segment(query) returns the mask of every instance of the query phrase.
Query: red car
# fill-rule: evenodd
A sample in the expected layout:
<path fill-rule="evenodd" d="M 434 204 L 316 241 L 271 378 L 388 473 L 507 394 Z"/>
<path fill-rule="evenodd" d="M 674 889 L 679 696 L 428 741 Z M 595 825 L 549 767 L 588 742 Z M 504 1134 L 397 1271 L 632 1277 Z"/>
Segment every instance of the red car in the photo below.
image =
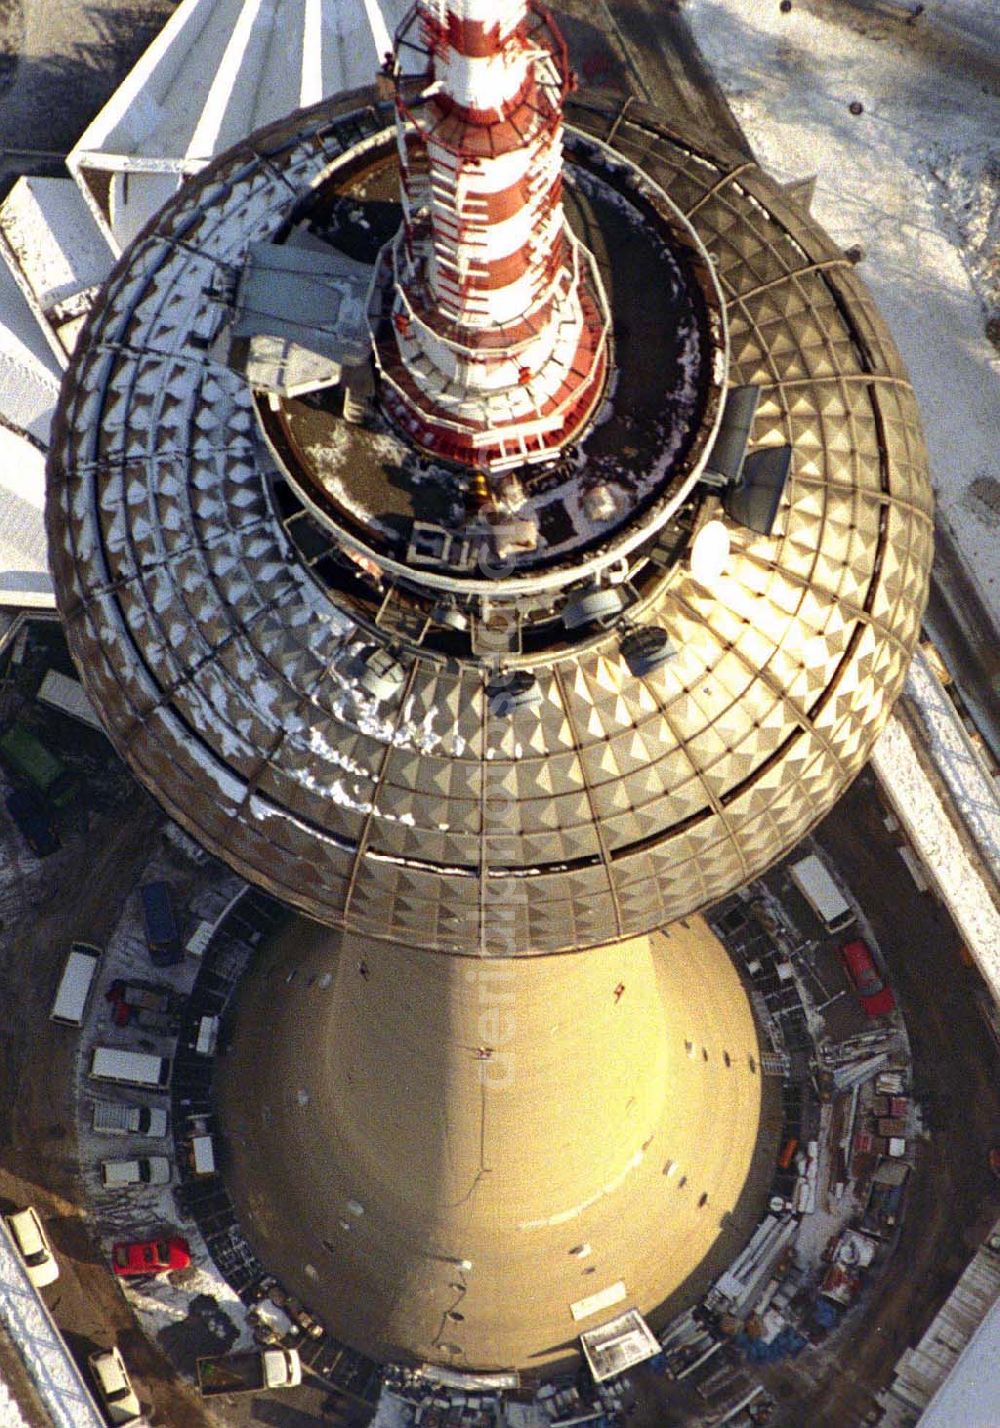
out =
<path fill-rule="evenodd" d="M 858 993 L 861 1006 L 866 1015 L 874 1017 L 887 1014 L 895 1008 L 895 998 L 890 988 L 886 987 L 877 969 L 870 949 L 862 939 L 855 939 L 840 947 L 840 957 L 848 974 Z"/>
<path fill-rule="evenodd" d="M 179 1236 L 163 1240 L 153 1240 L 142 1242 L 120 1242 L 113 1245 L 112 1262 L 115 1274 L 123 1277 L 158 1274 L 185 1268 L 192 1262 L 188 1242 Z"/>

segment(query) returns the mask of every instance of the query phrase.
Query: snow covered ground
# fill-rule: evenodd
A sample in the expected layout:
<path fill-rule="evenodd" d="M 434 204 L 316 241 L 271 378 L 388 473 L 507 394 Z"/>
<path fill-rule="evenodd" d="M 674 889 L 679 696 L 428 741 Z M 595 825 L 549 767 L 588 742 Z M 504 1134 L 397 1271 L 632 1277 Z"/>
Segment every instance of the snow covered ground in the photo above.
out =
<path fill-rule="evenodd" d="M 1000 423 L 1000 352 L 985 333 L 988 316 L 1000 312 L 1000 202 L 1000 13 L 995 0 L 928 0 L 923 14 L 907 24 L 912 6 L 900 0 L 796 0 L 787 14 L 772 0 L 690 0 L 685 8 L 696 39 L 763 166 L 783 181 L 818 175 L 813 211 L 838 243 L 862 246 L 867 257 L 861 269 L 909 367 L 923 416 L 940 518 L 950 527 L 984 601 L 1000 627 L 1000 480 L 997 473 L 996 438 Z"/>
<path fill-rule="evenodd" d="M 101 1428 L 102 1418 L 79 1367 L 67 1348 L 44 1301 L 31 1285 L 27 1271 L 16 1250 L 13 1240 L 5 1226 L 0 1236 L 0 1325 L 5 1336 L 19 1351 L 28 1374 L 46 1405 L 51 1428 Z M 4 1382 L 0 1387 L 0 1428 L 26 1428 L 25 1418 L 8 1387 Z"/>
<path fill-rule="evenodd" d="M 151 1096 L 128 1088 L 120 1095 L 104 1084 L 96 1085 L 87 1078 L 91 1050 L 95 1044 L 141 1049 L 138 1044 L 155 1038 L 157 1054 L 172 1055 L 174 1040 L 111 1026 L 104 993 L 114 978 L 149 980 L 151 974 L 137 884 L 127 901 L 122 916 L 109 939 L 80 1044 L 77 1065 L 77 1131 L 80 1167 L 95 1235 L 109 1256 L 113 1241 L 148 1238 L 150 1226 L 169 1227 L 187 1238 L 193 1254 L 193 1266 L 179 1275 L 123 1282 L 122 1289 L 147 1333 L 154 1340 L 162 1330 L 186 1318 L 193 1298 L 208 1295 L 215 1301 L 218 1325 L 224 1325 L 230 1345 L 249 1347 L 252 1341 L 244 1306 L 213 1263 L 194 1221 L 184 1217 L 180 1226 L 174 1183 L 161 1187 L 150 1185 L 108 1190 L 101 1185 L 100 1161 L 152 1155 L 173 1157 L 174 1141 L 99 1134 L 90 1127 L 94 1099 L 148 1104 Z M 186 902 L 189 912 L 212 922 L 244 885 L 239 878 L 214 866 L 206 868 Z M 155 969 L 154 979 L 183 995 L 189 994 L 199 968 L 195 959 L 188 957 L 176 967 Z M 163 843 L 143 870 L 142 881 L 175 877 L 176 853 Z M 179 829 L 169 840 L 183 852 L 188 846 L 199 852 Z"/>
<path fill-rule="evenodd" d="M 0 1383 L 0 1428 L 28 1428 L 27 1422 L 22 1415 L 18 1406 L 11 1396 L 5 1384 Z"/>

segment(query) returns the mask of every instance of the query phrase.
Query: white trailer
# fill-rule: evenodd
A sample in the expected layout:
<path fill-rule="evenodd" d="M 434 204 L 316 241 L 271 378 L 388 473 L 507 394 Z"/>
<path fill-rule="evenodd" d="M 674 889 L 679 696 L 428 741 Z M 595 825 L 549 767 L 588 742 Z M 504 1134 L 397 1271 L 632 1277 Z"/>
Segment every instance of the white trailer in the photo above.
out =
<path fill-rule="evenodd" d="M 792 881 L 829 932 L 837 933 L 854 922 L 855 914 L 831 875 L 817 855 L 811 854 L 791 865 L 788 870 Z"/>
<path fill-rule="evenodd" d="M 166 1088 L 170 1078 L 171 1062 L 169 1058 L 105 1046 L 95 1046 L 92 1051 L 89 1074 L 92 1079 L 146 1087 L 156 1090 Z"/>
<path fill-rule="evenodd" d="M 101 949 L 90 944 L 74 941 L 67 957 L 50 1014 L 51 1019 L 60 1024 L 75 1027 L 81 1026 L 94 979 L 101 956 Z"/>

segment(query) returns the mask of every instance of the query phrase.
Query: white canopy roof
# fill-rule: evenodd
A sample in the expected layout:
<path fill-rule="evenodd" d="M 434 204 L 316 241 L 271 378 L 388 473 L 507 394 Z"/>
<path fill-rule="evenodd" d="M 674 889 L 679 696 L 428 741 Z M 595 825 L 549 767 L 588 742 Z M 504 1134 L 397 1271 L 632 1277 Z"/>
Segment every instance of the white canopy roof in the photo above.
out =
<path fill-rule="evenodd" d="M 183 0 L 167 24 L 79 140 L 67 161 L 117 249 L 125 246 L 175 190 L 183 173 L 193 172 L 254 129 L 331 94 L 371 83 L 398 23 L 409 7 L 405 0 Z"/>
<path fill-rule="evenodd" d="M 89 307 L 92 294 L 109 274 L 113 259 L 107 241 L 95 223 L 88 206 L 73 179 L 31 176 L 18 179 L 0 208 L 0 251 L 61 367 L 65 366 Z"/>
<path fill-rule="evenodd" d="M 919 1421 L 919 1428 L 991 1428 L 997 1421 L 998 1405 L 1000 1401 L 1000 1299 L 993 1306 L 963 1351 L 951 1373 L 936 1393 Z"/>
<path fill-rule="evenodd" d="M 43 452 L 21 435 L 0 424 L 0 606 L 8 605 L 53 608 L 55 604 L 47 564 L 44 522 L 45 460 Z"/>
<path fill-rule="evenodd" d="M 0 262 L 0 421 L 44 444 L 48 443 L 51 421 L 58 395 L 61 370 L 41 331 L 24 295 L 6 265 Z"/>

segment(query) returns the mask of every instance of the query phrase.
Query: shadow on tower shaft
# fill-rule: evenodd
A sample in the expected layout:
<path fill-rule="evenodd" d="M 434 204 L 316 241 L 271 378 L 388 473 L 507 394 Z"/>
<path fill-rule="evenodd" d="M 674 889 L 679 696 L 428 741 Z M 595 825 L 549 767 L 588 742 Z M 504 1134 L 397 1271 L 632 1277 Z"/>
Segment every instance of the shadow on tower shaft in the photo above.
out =
<path fill-rule="evenodd" d="M 568 1358 L 580 1330 L 595 1325 L 609 1304 L 634 1305 L 657 1321 L 692 1299 L 727 1261 L 761 1208 L 774 1159 L 773 1139 L 760 1134 L 763 1086 L 758 1041 L 746 992 L 721 945 L 699 918 L 663 933 L 580 954 L 542 958 L 455 958 L 343 936 L 298 919 L 260 953 L 241 987 L 214 1084 L 224 1137 L 224 1171 L 245 1232 L 262 1261 L 341 1338 L 376 1357 L 402 1357 L 478 1368 L 539 1367 Z"/>

